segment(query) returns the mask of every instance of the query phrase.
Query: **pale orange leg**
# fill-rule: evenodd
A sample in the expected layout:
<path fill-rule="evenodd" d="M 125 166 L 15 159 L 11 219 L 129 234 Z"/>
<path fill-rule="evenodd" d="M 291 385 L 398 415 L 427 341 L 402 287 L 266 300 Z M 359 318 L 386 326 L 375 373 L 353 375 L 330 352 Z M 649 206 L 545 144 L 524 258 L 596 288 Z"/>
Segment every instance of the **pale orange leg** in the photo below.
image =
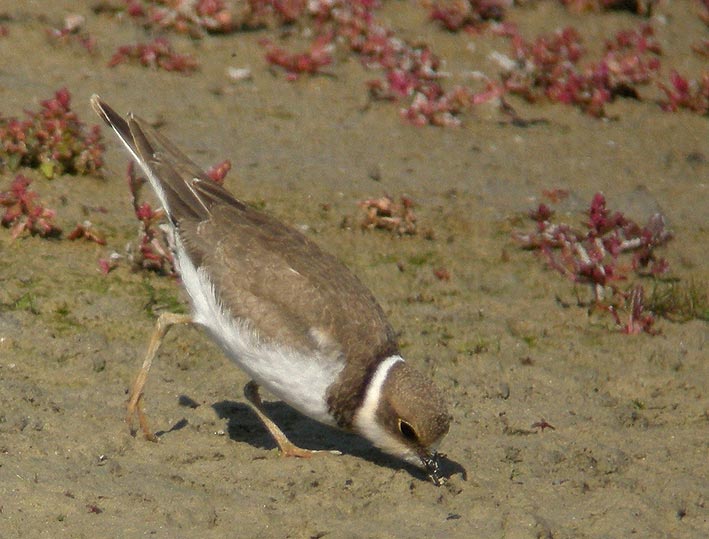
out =
<path fill-rule="evenodd" d="M 169 328 L 176 324 L 185 324 L 192 323 L 192 318 L 188 315 L 172 313 L 162 313 L 157 320 L 148 348 L 146 355 L 141 368 L 132 386 L 128 403 L 126 420 L 130 428 L 131 434 L 135 435 L 136 431 L 133 427 L 133 418 L 137 415 L 140 427 L 146 439 L 150 441 L 157 442 L 157 438 L 150 429 L 148 423 L 147 418 L 144 413 L 142 407 L 143 390 L 154 358 Z"/>
<path fill-rule="evenodd" d="M 328 453 L 332 454 L 341 455 L 340 451 L 310 450 L 301 448 L 292 443 L 282 431 L 266 414 L 259 393 L 259 386 L 253 379 L 244 386 L 244 394 L 252 408 L 274 439 L 278 446 L 282 456 L 287 457 L 309 458 L 316 454 Z"/>

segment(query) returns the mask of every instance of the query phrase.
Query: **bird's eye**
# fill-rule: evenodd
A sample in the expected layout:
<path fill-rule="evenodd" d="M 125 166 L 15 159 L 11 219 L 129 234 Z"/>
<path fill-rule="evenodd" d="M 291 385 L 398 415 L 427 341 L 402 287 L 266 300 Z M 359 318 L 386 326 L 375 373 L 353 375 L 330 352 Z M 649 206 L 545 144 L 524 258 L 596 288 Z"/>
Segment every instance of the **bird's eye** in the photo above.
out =
<path fill-rule="evenodd" d="M 415 430 L 412 425 L 403 420 L 399 419 L 399 429 L 404 438 L 413 442 L 418 442 L 418 437 Z"/>

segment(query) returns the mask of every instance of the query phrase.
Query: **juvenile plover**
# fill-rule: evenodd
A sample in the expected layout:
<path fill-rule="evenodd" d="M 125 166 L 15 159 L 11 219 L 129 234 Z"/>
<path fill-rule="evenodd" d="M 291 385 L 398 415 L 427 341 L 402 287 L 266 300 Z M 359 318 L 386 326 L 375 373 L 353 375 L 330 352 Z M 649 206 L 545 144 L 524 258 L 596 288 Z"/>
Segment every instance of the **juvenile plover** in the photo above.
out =
<path fill-rule="evenodd" d="M 142 366 L 133 385 L 128 403 L 128 420 L 131 425 L 136 414 L 146 438 L 155 440 L 142 409 L 143 389 L 155 355 L 169 326 L 180 323 L 193 323 L 203 327 L 228 356 L 252 378 L 243 390 L 247 399 L 285 456 L 309 457 L 313 452 L 294 445 L 266 414 L 259 395 L 260 386 L 310 418 L 360 434 L 382 450 L 424 469 L 436 484 L 440 483 L 438 446 L 449 430 L 450 421 L 444 398 L 435 385 L 401 357 L 393 329 L 370 291 L 341 263 L 295 229 L 242 202 L 211 179 L 177 147 L 132 113 L 125 120 L 96 95 L 91 98 L 92 109 L 112 128 L 144 172 L 161 203 L 173 232 L 175 260 L 191 304 L 191 316 L 165 313 L 159 317 Z"/>

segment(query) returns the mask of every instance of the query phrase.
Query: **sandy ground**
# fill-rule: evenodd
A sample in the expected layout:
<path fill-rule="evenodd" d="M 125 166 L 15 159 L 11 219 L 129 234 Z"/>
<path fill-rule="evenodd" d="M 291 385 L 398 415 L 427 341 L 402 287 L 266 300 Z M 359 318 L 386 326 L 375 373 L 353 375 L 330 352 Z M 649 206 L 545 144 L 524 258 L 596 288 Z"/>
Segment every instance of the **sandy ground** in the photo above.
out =
<path fill-rule="evenodd" d="M 0 12 L 10 16 L 8 36 L 0 39 L 0 113 L 17 116 L 64 85 L 72 92 L 74 108 L 83 120 L 96 124 L 87 100 L 96 91 L 119 110 L 141 113 L 205 166 L 229 157 L 235 165 L 226 182 L 241 197 L 298 226 L 345 262 L 372 288 L 399 331 L 405 355 L 434 378 L 448 395 L 454 422 L 445 443 L 447 484 L 439 488 L 352 436 L 316 425 L 278 402 L 268 403 L 274 417 L 297 442 L 312 448 L 341 448 L 346 454 L 305 460 L 282 459 L 256 418 L 242 402 L 241 388 L 247 380 L 197 328 L 177 328 L 167 338 L 147 388 L 147 409 L 154 427 L 162 432 L 158 445 L 130 436 L 123 420 L 127 389 L 141 360 L 156 314 L 184 303 L 177 280 L 132 272 L 125 264 L 106 277 L 98 273 L 97 258 L 124 247 L 137 234 L 123 175 L 127 158 L 107 132 L 106 177 L 64 177 L 32 184 L 67 231 L 86 218 L 107 234 L 108 246 L 27 237 L 14 241 L 0 229 L 0 537 L 394 537 L 697 538 L 709 536 L 709 370 L 706 322 L 660 323 L 661 336 L 623 336 L 605 318 L 589 318 L 584 308 L 560 308 L 555 296 L 574 303 L 573 287 L 509 241 L 515 219 L 537 203 L 542 189 L 561 187 L 572 191 L 571 211 L 580 212 L 597 189 L 606 193 L 610 204 L 642 222 L 657 209 L 665 213 L 676 236 L 665 252 L 677 276 L 707 280 L 708 119 L 689 114 L 665 114 L 652 102 L 617 102 L 608 109 L 619 121 L 597 121 L 567 107 L 518 105 L 522 114 L 546 118 L 548 123 L 524 129 L 505 125 L 494 106 L 480 106 L 461 129 L 415 128 L 401 123 L 392 104 L 367 105 L 363 82 L 370 77 L 353 58 L 342 58 L 328 75 L 288 83 L 268 70 L 257 42 L 270 31 L 207 38 L 197 43 L 175 37 L 177 49 L 197 55 L 202 70 L 192 78 L 129 66 L 105 67 L 116 46 L 145 37 L 142 29 L 93 14 L 89 2 L 0 2 Z M 487 39 L 445 34 L 429 23 L 416 3 L 392 2 L 382 14 L 406 38 L 427 40 L 449 63 L 450 70 L 493 69 L 485 58 L 492 45 Z M 340 227 L 343 218 L 357 219 L 357 200 L 386 193 L 407 193 L 417 202 L 420 227 L 433 229 L 435 238 L 399 238 Z M 571 16 L 551 3 L 541 2 L 513 16 L 529 35 L 565 24 L 576 24 L 590 40 L 637 22 L 629 14 Z M 685 2 L 666 2 L 659 36 L 667 50 L 662 62 L 697 73 L 702 61 L 688 53 L 690 44 L 707 34 Z M 51 48 L 42 28 L 59 25 L 70 11 L 87 15 L 87 29 L 99 39 L 99 55 L 93 59 L 78 48 Z M 231 84 L 224 75 L 227 66 L 252 68 L 252 81 Z M 438 281 L 432 271 L 444 266 L 452 280 Z M 543 418 L 556 428 L 541 432 L 531 426 Z M 5 189 L 13 176 L 5 173 L 0 184 Z"/>

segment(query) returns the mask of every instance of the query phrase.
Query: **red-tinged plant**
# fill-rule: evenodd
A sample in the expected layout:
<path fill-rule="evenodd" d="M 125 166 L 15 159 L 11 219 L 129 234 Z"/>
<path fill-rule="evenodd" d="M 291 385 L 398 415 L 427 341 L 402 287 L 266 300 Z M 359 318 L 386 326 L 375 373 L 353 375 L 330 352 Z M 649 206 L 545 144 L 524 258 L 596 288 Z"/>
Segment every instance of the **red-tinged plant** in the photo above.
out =
<path fill-rule="evenodd" d="M 65 28 L 61 29 L 54 28 L 50 28 L 46 30 L 48 40 L 53 44 L 64 46 L 72 44 L 77 44 L 87 51 L 90 54 L 95 54 L 97 42 L 95 38 L 86 33 L 77 32 Z"/>
<path fill-rule="evenodd" d="M 446 75 L 440 72 L 440 60 L 425 46 L 413 45 L 400 39 L 376 19 L 375 12 L 381 2 L 374 0 L 247 0 L 238 12 L 227 3 L 219 1 L 171 0 L 126 0 L 126 11 L 129 16 L 149 27 L 168 28 L 196 35 L 204 31 L 229 31 L 233 29 L 277 24 L 288 25 L 306 18 L 313 36 L 307 51 L 294 53 L 265 40 L 261 43 L 265 46 L 267 63 L 284 69 L 288 80 L 294 81 L 301 75 L 322 73 L 324 67 L 332 63 L 332 50 L 336 44 L 358 55 L 364 67 L 382 70 L 382 79 L 369 83 L 372 97 L 404 102 L 402 116 L 416 124 L 455 125 L 459 124 L 458 116 L 463 112 L 458 99 L 451 99 L 452 94 L 460 98 L 463 94 L 458 91 L 447 92 L 439 81 Z M 124 47 L 110 60 L 112 65 L 134 58 L 147 65 L 159 66 L 157 50 Z M 475 9 L 486 16 L 492 17 L 497 6 L 508 7 L 512 0 L 477 0 Z M 490 99 L 499 93 L 488 88 L 485 93 L 476 94 L 471 91 L 472 99 L 467 99 L 467 106 Z M 204 16 L 229 24 L 205 25 Z M 171 69 L 189 70 L 183 61 Z"/>
<path fill-rule="evenodd" d="M 331 52 L 333 48 L 332 40 L 334 36 L 330 33 L 326 33 L 315 38 L 311 43 L 307 52 L 302 53 L 292 54 L 274 44 L 268 40 L 262 40 L 261 45 L 266 48 L 266 59 L 268 63 L 285 69 L 288 81 L 296 81 L 301 74 L 306 74 L 313 75 L 321 72 L 321 68 L 328 65 L 332 62 Z"/>
<path fill-rule="evenodd" d="M 380 79 L 368 82 L 369 92 L 374 99 L 403 102 L 402 117 L 415 125 L 457 125 L 461 122 L 457 116 L 483 96 L 456 89 L 447 92 L 440 83 L 446 75 L 440 71 L 441 61 L 426 45 L 414 45 L 402 40 L 375 18 L 375 11 L 380 3 L 374 0 L 311 0 L 304 11 L 300 9 L 301 3 L 292 2 L 291 15 L 308 16 L 314 24 L 314 37 L 308 53 L 292 54 L 266 40 L 267 62 L 285 68 L 288 80 L 294 80 L 302 73 L 319 73 L 323 67 L 332 61 L 331 51 L 336 43 L 359 56 L 361 62 L 367 69 L 377 69 L 383 72 Z M 252 9 L 260 8 L 262 13 L 275 13 L 277 2 L 250 2 Z M 277 18 L 284 23 L 288 17 L 281 11 Z"/>
<path fill-rule="evenodd" d="M 599 11 L 618 11 L 622 10 L 627 11 L 641 15 L 650 15 L 654 6 L 658 0 L 559 0 L 563 5 L 576 12 Z"/>
<path fill-rule="evenodd" d="M 248 0 L 250 11 L 248 22 L 248 26 L 258 26 L 267 24 L 274 19 L 281 24 L 290 24 L 295 22 L 305 14 L 307 6 L 306 0 Z"/>
<path fill-rule="evenodd" d="M 12 171 L 22 166 L 37 168 L 49 179 L 64 173 L 82 175 L 96 173 L 103 165 L 103 148 L 99 126 L 87 129 L 70 107 L 71 97 L 67 89 L 60 89 L 53 98 L 41 102 L 41 109 L 37 112 L 25 111 L 26 120 L 0 117 L 0 162 Z"/>
<path fill-rule="evenodd" d="M 226 160 L 222 162 L 214 165 L 207 170 L 207 176 L 211 179 L 216 183 L 222 185 L 227 174 L 231 169 L 232 165 L 230 160 Z"/>
<path fill-rule="evenodd" d="M 133 45 L 127 45 L 119 47 L 110 60 L 108 64 L 109 67 L 114 67 L 120 64 L 131 62 L 136 62 L 146 67 L 153 69 L 161 69 L 167 71 L 173 71 L 188 75 L 198 69 L 198 64 L 195 58 L 189 55 L 181 55 L 176 53 L 167 39 L 163 37 L 159 37 L 148 43 L 140 43 Z"/>
<path fill-rule="evenodd" d="M 176 276 L 177 272 L 175 261 L 170 248 L 169 229 L 160 227 L 160 222 L 164 217 L 164 211 L 160 209 L 154 210 L 148 202 L 140 202 L 139 197 L 140 191 L 146 180 L 136 173 L 134 164 L 131 160 L 128 166 L 127 173 L 127 178 L 135 215 L 140 223 L 137 249 L 129 251 L 128 256 L 134 268 L 154 271 L 163 275 Z"/>
<path fill-rule="evenodd" d="M 373 99 L 396 101 L 411 100 L 399 111 L 404 120 L 417 126 L 431 125 L 442 126 L 457 126 L 461 124 L 460 115 L 473 105 L 493 97 L 493 93 L 484 93 L 476 94 L 468 88 L 458 86 L 446 92 L 441 81 L 448 75 L 440 71 L 441 61 L 428 46 L 420 44 L 414 45 L 396 38 L 391 31 L 374 21 L 373 16 L 361 18 L 356 17 L 345 19 L 344 23 L 347 30 L 344 34 L 349 41 L 350 48 L 359 55 L 364 66 L 370 69 L 382 69 L 385 77 L 367 82 L 370 95 Z M 365 24 L 355 24 L 359 20 L 370 21 Z"/>
<path fill-rule="evenodd" d="M 141 201 L 140 193 L 146 180 L 137 173 L 133 162 L 128 164 L 127 175 L 127 181 L 135 216 L 140 223 L 140 227 L 136 246 L 130 246 L 128 250 L 128 257 L 134 269 L 153 271 L 163 275 L 174 276 L 178 275 L 172 251 L 172 239 L 170 227 L 164 222 L 165 214 L 161 208 L 154 209 L 149 202 Z M 231 167 L 229 159 L 215 165 L 208 170 L 207 176 L 218 184 L 222 184 Z M 104 275 L 108 273 L 118 264 L 119 257 L 115 256 L 109 259 L 100 259 L 99 266 Z"/>
<path fill-rule="evenodd" d="M 415 235 L 417 230 L 416 217 L 413 211 L 414 203 L 412 199 L 405 195 L 401 195 L 399 203 L 395 202 L 389 195 L 385 195 L 379 198 L 363 200 L 357 204 L 366 212 L 360 226 L 364 229 L 382 229 L 391 231 L 399 235 Z"/>
<path fill-rule="evenodd" d="M 25 176 L 18 174 L 13 181 L 9 190 L 0 193 L 0 205 L 5 209 L 1 221 L 2 225 L 10 229 L 12 237 L 16 238 L 26 231 L 33 235 L 38 235 L 42 237 L 58 237 L 61 233 L 61 229 L 53 223 L 56 212 L 43 206 L 40 202 L 36 192 L 28 190 L 31 180 Z"/>
<path fill-rule="evenodd" d="M 227 33 L 236 29 L 238 25 L 232 10 L 221 0 L 125 0 L 125 11 L 132 18 L 139 21 L 146 27 L 161 30 L 173 30 L 180 33 L 184 33 L 196 38 L 201 37 L 205 32 L 212 33 Z"/>
<path fill-rule="evenodd" d="M 398 100 L 409 97 L 423 96 L 427 101 L 434 101 L 445 93 L 440 81 L 445 75 L 439 71 L 440 67 L 440 60 L 426 45 L 411 46 L 387 37 L 384 42 L 380 43 L 382 36 L 378 36 L 373 42 L 362 48 L 362 62 L 369 68 L 383 68 L 385 73 L 385 79 L 368 82 L 371 96 L 378 99 L 385 99 Z"/>
<path fill-rule="evenodd" d="M 665 94 L 667 99 L 660 102 L 662 109 L 671 112 L 676 112 L 680 109 L 685 109 L 706 116 L 709 112 L 709 71 L 704 72 L 699 80 L 689 80 L 681 75 L 673 69 L 670 74 L 670 86 L 660 82 L 658 84 Z"/>
<path fill-rule="evenodd" d="M 624 295 L 624 299 L 627 306 L 627 322 L 624 324 L 617 310 L 613 305 L 608 306 L 608 310 L 614 318 L 621 332 L 628 335 L 636 335 L 644 332 L 653 335 L 659 334 L 659 331 L 654 329 L 655 317 L 653 313 L 646 310 L 645 304 L 644 289 L 642 285 L 635 285 L 629 292 Z"/>
<path fill-rule="evenodd" d="M 50 43 L 58 45 L 66 46 L 70 44 L 78 44 L 90 54 L 96 53 L 96 40 L 86 32 L 81 29 L 86 19 L 80 15 L 74 14 L 65 16 L 64 28 L 49 28 L 45 30 Z"/>
<path fill-rule="evenodd" d="M 512 5 L 512 1 L 508 0 L 448 0 L 434 2 L 429 11 L 429 19 L 440 22 L 446 29 L 453 32 L 463 29 L 470 31 L 474 31 L 480 28 L 489 20 L 500 21 L 504 18 L 506 10 Z"/>
<path fill-rule="evenodd" d="M 445 268 L 445 267 L 441 267 L 439 268 L 434 270 L 433 273 L 436 278 L 441 281 L 450 281 L 451 277 L 450 271 Z"/>
<path fill-rule="evenodd" d="M 643 291 L 632 288 L 628 293 L 618 286 L 619 281 L 628 281 L 632 276 L 660 276 L 668 270 L 668 263 L 655 255 L 655 250 L 669 241 L 673 235 L 666 229 L 665 218 L 660 214 L 654 214 L 643 228 L 621 213 L 607 210 L 605 197 L 598 192 L 593 198 L 588 211 L 588 219 L 581 230 L 564 223 L 552 223 L 553 212 L 546 204 L 541 204 L 528 216 L 537 223 L 533 232 L 514 231 L 513 238 L 524 248 L 536 250 L 543 256 L 548 266 L 576 283 L 587 283 L 592 287 L 594 307 L 610 312 L 619 321 L 617 310 L 623 307 L 615 304 L 630 298 L 631 312 L 628 325 L 629 333 L 637 333 L 636 329 L 642 326 L 649 333 L 653 322 L 643 310 Z"/>
<path fill-rule="evenodd" d="M 656 55 L 662 55 L 662 50 L 661 46 L 655 35 L 654 28 L 649 24 L 643 24 L 634 29 L 619 31 L 613 39 L 605 41 L 605 51 L 625 51 L 634 52 L 638 54 L 652 53 Z"/>
<path fill-rule="evenodd" d="M 592 66 L 590 70 L 592 79 L 595 85 L 607 88 L 612 97 L 619 96 L 639 98 L 636 86 L 649 83 L 656 75 L 661 65 L 657 56 L 662 54 L 661 46 L 655 37 L 654 28 L 648 24 L 644 24 L 635 29 L 621 31 L 605 43 L 605 54 L 600 62 Z"/>
<path fill-rule="evenodd" d="M 535 429 L 539 428 L 541 432 L 545 432 L 543 431 L 548 428 L 551 430 L 556 430 L 556 429 L 553 425 L 549 423 L 543 418 L 539 421 L 535 422 L 531 425 L 531 428 Z"/>
<path fill-rule="evenodd" d="M 464 87 L 456 87 L 446 94 L 429 98 L 422 93 L 417 93 L 409 106 L 401 110 L 401 117 L 406 121 L 417 126 L 432 125 L 446 127 L 456 127 L 460 125 L 461 121 L 458 115 L 463 111 L 469 108 L 474 98 Z"/>
<path fill-rule="evenodd" d="M 104 275 L 108 275 L 112 271 L 118 267 L 119 263 L 123 256 L 116 252 L 112 252 L 108 258 L 100 258 L 98 261 L 99 271 Z"/>
<path fill-rule="evenodd" d="M 67 239 L 72 240 L 84 239 L 87 241 L 91 241 L 101 245 L 106 245 L 106 241 L 104 235 L 94 227 L 90 221 L 87 220 L 82 223 L 77 224 L 74 230 L 67 235 Z"/>
<path fill-rule="evenodd" d="M 575 282 L 591 284 L 595 300 L 600 303 L 605 297 L 608 286 L 614 292 L 614 282 L 627 279 L 631 270 L 640 275 L 647 273 L 658 276 L 667 270 L 667 261 L 655 256 L 654 250 L 669 241 L 673 235 L 666 229 L 664 217 L 659 214 L 653 215 L 644 228 L 619 212 L 610 212 L 606 207 L 605 197 L 600 193 L 595 194 L 588 210 L 588 219 L 583 230 L 576 229 L 564 223 L 556 224 L 551 221 L 554 212 L 543 203 L 530 216 L 536 223 L 536 230 L 530 233 L 516 232 L 512 235 L 524 248 L 539 250 L 551 267 Z M 633 254 L 629 264 L 623 264 L 620 257 L 628 252 Z"/>
<path fill-rule="evenodd" d="M 527 42 L 518 34 L 513 36 L 511 41 L 513 54 L 511 66 L 512 68 L 502 76 L 508 91 L 522 96 L 529 101 L 533 102 L 544 96 L 549 90 L 576 73 L 575 66 L 583 55 L 584 51 L 579 34 L 573 28 L 568 27 L 553 34 L 540 36 L 533 42 Z"/>
<path fill-rule="evenodd" d="M 572 28 L 566 28 L 548 36 L 540 36 L 533 42 L 528 42 L 518 35 L 512 36 L 513 59 L 504 59 L 505 69 L 502 77 L 506 90 L 533 102 L 545 97 L 551 101 L 579 107 L 587 113 L 597 117 L 605 116 L 605 105 L 619 96 L 639 98 L 637 86 L 649 83 L 655 76 L 661 64 L 656 56 L 662 52 L 654 36 L 654 30 L 648 25 L 643 25 L 636 29 L 619 32 L 612 40 L 606 43 L 604 57 L 599 61 L 583 67 L 579 64 L 585 53 L 579 34 Z"/>
<path fill-rule="evenodd" d="M 221 0 L 125 0 L 125 13 L 148 28 L 160 30 L 171 30 L 198 38 L 207 33 L 229 33 L 242 28 L 255 28 L 274 25 L 292 24 L 305 15 L 308 10 L 312 13 L 319 11 L 322 3 L 328 11 L 340 1 L 334 2 L 327 0 L 321 2 L 301 0 L 248 0 L 244 2 L 225 2 Z"/>

